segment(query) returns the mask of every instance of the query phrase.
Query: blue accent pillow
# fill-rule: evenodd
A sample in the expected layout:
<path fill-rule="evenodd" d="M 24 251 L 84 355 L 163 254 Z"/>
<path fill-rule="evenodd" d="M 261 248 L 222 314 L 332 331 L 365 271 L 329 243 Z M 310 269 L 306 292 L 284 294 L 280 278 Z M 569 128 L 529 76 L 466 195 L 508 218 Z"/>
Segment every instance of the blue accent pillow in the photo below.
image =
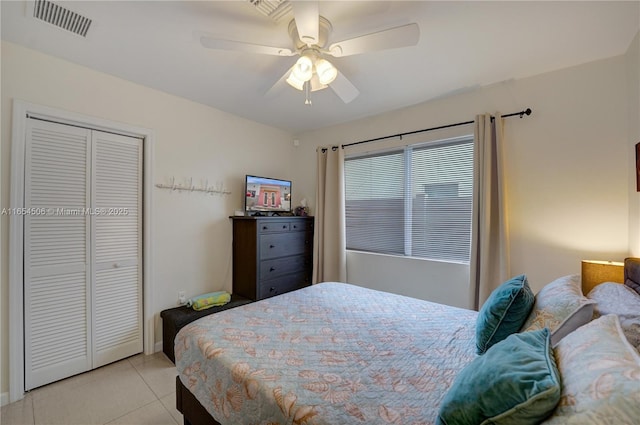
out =
<path fill-rule="evenodd" d="M 436 421 L 437 425 L 499 425 L 516 424 L 520 425 L 537 424 L 553 413 L 556 406 L 560 402 L 561 390 L 560 377 L 551 345 L 549 329 L 545 328 L 540 330 L 513 334 L 487 351 L 485 355 L 477 357 L 459 373 L 450 389 L 445 396 Z"/>
<path fill-rule="evenodd" d="M 520 275 L 505 282 L 493 291 L 478 313 L 476 325 L 476 348 L 478 354 L 483 354 L 493 345 L 503 340 L 510 335 L 519 331 L 529 316 L 535 302 L 535 297 L 529 286 L 525 275 Z"/>

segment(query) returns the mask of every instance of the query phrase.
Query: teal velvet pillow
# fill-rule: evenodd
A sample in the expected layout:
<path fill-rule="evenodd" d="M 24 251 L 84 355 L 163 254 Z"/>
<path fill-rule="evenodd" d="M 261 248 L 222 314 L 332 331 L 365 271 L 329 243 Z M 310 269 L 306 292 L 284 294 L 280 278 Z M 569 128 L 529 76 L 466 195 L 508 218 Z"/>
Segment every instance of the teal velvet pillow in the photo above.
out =
<path fill-rule="evenodd" d="M 483 354 L 493 345 L 503 340 L 510 335 L 519 331 L 528 317 L 534 305 L 535 298 L 529 286 L 525 275 L 520 275 L 505 282 L 493 291 L 478 313 L 476 325 L 476 348 L 478 354 Z"/>
<path fill-rule="evenodd" d="M 482 356 L 477 357 L 459 373 L 450 389 L 445 396 L 436 421 L 437 425 L 517 425 L 537 424 L 551 414 L 558 403 L 561 395 L 560 376 L 551 347 L 549 330 L 545 328 L 540 330 L 523 333 L 515 333 L 495 345 Z"/>

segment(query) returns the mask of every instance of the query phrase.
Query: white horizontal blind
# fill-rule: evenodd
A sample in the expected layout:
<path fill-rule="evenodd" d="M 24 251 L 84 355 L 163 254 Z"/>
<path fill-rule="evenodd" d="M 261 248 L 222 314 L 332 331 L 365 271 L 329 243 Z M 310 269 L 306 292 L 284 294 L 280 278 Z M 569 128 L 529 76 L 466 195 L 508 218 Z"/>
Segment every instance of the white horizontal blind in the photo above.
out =
<path fill-rule="evenodd" d="M 346 219 L 346 248 L 351 249 L 389 254 L 404 255 L 404 160 L 402 151 L 394 151 L 382 154 L 362 156 L 345 159 L 345 197 Z"/>
<path fill-rule="evenodd" d="M 24 261 L 25 339 L 25 389 L 30 389 L 90 369 L 91 363 L 89 340 L 91 332 L 88 312 L 90 297 L 88 286 L 89 273 L 88 218 L 83 215 L 68 215 L 61 212 L 67 209 L 82 209 L 88 207 L 90 196 L 89 178 L 87 172 L 90 156 L 89 146 L 90 130 L 30 119 L 27 123 L 25 197 L 25 207 L 29 213 L 25 215 Z"/>
<path fill-rule="evenodd" d="M 348 249 L 465 263 L 469 263 L 470 249 L 473 176 L 473 138 L 466 138 L 405 147 L 404 149 L 373 154 L 352 156 L 345 158 L 346 243 Z"/>

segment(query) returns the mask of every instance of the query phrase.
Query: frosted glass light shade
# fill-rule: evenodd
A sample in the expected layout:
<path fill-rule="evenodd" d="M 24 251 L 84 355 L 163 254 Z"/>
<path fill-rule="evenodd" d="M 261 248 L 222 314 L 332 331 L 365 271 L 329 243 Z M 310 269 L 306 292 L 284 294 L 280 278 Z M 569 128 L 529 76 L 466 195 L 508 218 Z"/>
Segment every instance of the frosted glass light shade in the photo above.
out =
<path fill-rule="evenodd" d="M 287 83 L 298 90 L 302 91 L 304 86 L 304 81 L 301 80 L 297 78 L 294 72 L 292 71 L 289 76 L 286 80 Z"/>
<path fill-rule="evenodd" d="M 292 74 L 294 74 L 297 79 L 304 82 L 310 80 L 312 76 L 313 72 L 313 63 L 310 57 L 306 56 L 301 56 L 297 61 L 293 68 Z"/>
<path fill-rule="evenodd" d="M 328 61 L 324 59 L 319 59 L 315 64 L 316 68 L 316 72 L 318 76 L 320 83 L 324 85 L 327 85 L 334 81 L 337 76 L 337 69 Z"/>

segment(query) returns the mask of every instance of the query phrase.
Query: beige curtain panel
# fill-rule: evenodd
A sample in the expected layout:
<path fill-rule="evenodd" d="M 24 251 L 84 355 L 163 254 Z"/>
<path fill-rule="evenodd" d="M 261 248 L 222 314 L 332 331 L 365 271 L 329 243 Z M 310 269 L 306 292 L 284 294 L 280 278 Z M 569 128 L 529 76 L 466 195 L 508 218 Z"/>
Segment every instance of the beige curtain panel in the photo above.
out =
<path fill-rule="evenodd" d="M 317 152 L 317 165 L 316 204 L 314 238 L 314 263 L 312 283 L 331 281 L 346 282 L 346 250 L 345 227 L 344 176 L 344 152 L 342 148 L 336 147 L 319 148 Z"/>
<path fill-rule="evenodd" d="M 470 286 L 476 310 L 480 308 L 495 288 L 510 277 L 508 220 L 506 212 L 506 184 L 504 176 L 503 131 L 503 120 L 499 112 L 495 112 L 493 121 L 490 114 L 478 115 L 475 119 L 474 144 L 474 182 L 472 237 L 470 272 Z"/>

